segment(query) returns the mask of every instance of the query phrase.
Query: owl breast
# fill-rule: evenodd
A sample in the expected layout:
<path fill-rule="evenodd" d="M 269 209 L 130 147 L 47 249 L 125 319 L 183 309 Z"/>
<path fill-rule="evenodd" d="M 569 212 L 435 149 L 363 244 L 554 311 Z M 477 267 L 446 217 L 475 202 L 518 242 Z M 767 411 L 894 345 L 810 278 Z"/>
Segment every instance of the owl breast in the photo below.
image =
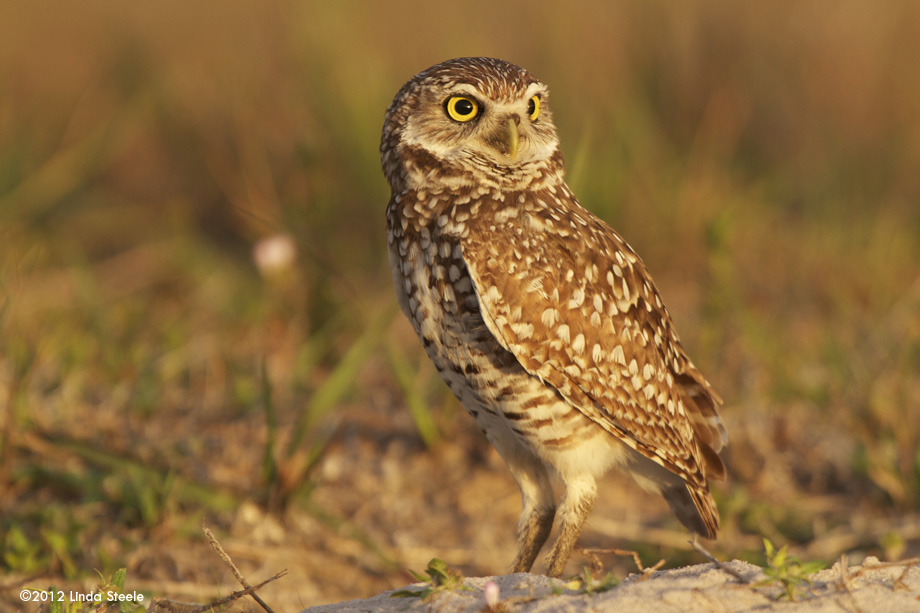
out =
<path fill-rule="evenodd" d="M 575 410 L 556 390 L 525 370 L 516 357 L 498 342 L 483 319 L 477 294 L 463 257 L 463 241 L 468 232 L 467 223 L 477 223 L 481 209 L 495 210 L 496 203 L 472 200 L 459 207 L 410 194 L 400 202 L 391 202 L 388 212 L 389 256 L 395 289 L 402 309 L 412 324 L 429 357 L 450 389 L 497 449 L 520 455 L 539 458 L 563 475 L 587 471 L 600 476 L 613 465 L 632 461 L 645 462 L 643 458 L 617 442 L 581 412 Z M 496 232 L 509 228 L 500 222 L 515 217 L 512 206 L 498 208 Z M 497 237 L 497 241 L 514 240 L 512 236 Z"/>

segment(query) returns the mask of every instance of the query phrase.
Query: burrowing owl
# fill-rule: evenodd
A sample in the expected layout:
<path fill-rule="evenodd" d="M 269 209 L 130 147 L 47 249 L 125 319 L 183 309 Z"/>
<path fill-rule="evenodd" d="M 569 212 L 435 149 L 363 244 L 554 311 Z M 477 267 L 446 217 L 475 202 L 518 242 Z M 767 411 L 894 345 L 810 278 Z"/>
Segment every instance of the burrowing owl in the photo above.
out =
<path fill-rule="evenodd" d="M 504 460 L 520 487 L 523 508 L 513 572 L 529 572 L 558 515 L 561 529 L 548 560 L 548 575 L 560 576 L 596 496 L 596 480 L 614 465 L 628 470 L 643 488 L 662 494 L 685 527 L 714 539 L 720 520 L 706 480 L 724 478 L 725 470 L 718 454 L 728 440 L 717 409 L 722 401 L 683 351 L 669 315 L 643 262 L 615 231 L 579 204 L 564 181 L 563 159 L 549 107 L 547 88 L 522 68 L 495 58 L 464 58 L 447 61 L 417 74 L 400 90 L 387 110 L 381 141 L 382 167 L 393 192 L 387 208 L 389 259 L 398 300 L 440 374 Z M 560 477 L 566 488 L 558 512 L 549 474 Z"/>

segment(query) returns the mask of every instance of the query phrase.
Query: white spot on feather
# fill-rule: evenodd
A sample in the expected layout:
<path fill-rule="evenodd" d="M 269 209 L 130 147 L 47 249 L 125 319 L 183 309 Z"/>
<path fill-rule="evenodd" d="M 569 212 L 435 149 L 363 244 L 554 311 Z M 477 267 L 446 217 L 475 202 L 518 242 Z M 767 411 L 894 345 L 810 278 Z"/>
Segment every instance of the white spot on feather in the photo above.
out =
<path fill-rule="evenodd" d="M 460 292 L 465 293 L 469 293 L 472 289 L 472 284 L 471 280 L 468 276 L 462 278 L 455 283 L 455 289 Z"/>
<path fill-rule="evenodd" d="M 500 224 L 504 224 L 510 219 L 517 217 L 519 213 L 519 209 L 516 207 L 507 207 L 500 210 L 494 215 L 494 219 L 495 223 Z"/>
<path fill-rule="evenodd" d="M 638 370 L 638 365 L 636 359 L 632 359 L 628 367 L 628 371 L 630 375 L 638 375 L 639 369 Z"/>
<path fill-rule="evenodd" d="M 543 279 L 539 277 L 534 277 L 528 285 L 527 290 L 530 293 L 539 293 L 545 295 L 543 291 Z"/>
<path fill-rule="evenodd" d="M 512 331 L 516 334 L 519 340 L 524 340 L 532 338 L 534 330 L 534 325 L 527 323 L 515 323 L 511 325 Z"/>
<path fill-rule="evenodd" d="M 570 343 L 570 329 L 567 324 L 563 324 L 558 327 L 557 332 L 557 337 L 561 340 L 566 343 Z"/>
<path fill-rule="evenodd" d="M 592 358 L 596 364 L 597 363 L 601 362 L 603 357 L 603 352 L 601 346 L 595 342 L 592 349 Z"/>

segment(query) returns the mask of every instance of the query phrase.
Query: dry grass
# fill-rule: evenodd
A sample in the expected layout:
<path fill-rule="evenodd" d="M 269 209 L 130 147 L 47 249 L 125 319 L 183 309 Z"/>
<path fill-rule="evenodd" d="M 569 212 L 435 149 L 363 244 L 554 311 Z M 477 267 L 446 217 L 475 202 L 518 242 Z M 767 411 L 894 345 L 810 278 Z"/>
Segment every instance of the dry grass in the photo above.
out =
<path fill-rule="evenodd" d="M 512 557 L 518 500 L 510 475 L 441 385 L 396 311 L 384 255 L 383 210 L 388 194 L 378 168 L 377 143 L 383 111 L 398 87 L 413 73 L 448 57 L 481 53 L 516 61 L 549 82 L 574 191 L 626 236 L 652 269 L 692 356 L 726 400 L 730 481 L 716 490 L 726 527 L 714 553 L 762 561 L 762 536 L 807 558 L 872 553 L 891 559 L 920 553 L 920 172 L 920 11 L 915 3 L 583 3 L 564 16 L 550 3 L 245 3 L 150 3 L 93 2 L 46 8 L 21 2 L 2 11 L 0 58 L 0 543 L 0 600 L 17 608 L 19 585 L 86 585 L 127 566 L 127 589 L 200 602 L 237 588 L 198 530 L 204 517 L 253 584 L 287 567 L 290 574 L 259 592 L 277 611 L 372 593 L 408 582 L 401 568 L 419 568 L 436 555 L 469 575 L 501 572 Z M 672 565 L 697 559 L 665 507 L 611 475 L 582 544 L 635 547 L 647 562 L 666 557 Z M 299 252 L 292 264 L 262 274 L 251 259 L 254 244 L 277 233 L 293 236 Z"/>

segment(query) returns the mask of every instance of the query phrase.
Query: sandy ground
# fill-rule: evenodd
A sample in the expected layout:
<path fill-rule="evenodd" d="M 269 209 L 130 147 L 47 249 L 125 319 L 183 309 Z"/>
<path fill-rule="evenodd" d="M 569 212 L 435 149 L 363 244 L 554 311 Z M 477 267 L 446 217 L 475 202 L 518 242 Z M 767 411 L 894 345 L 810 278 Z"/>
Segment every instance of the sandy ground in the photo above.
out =
<path fill-rule="evenodd" d="M 811 575 L 812 584 L 798 589 L 795 603 L 782 598 L 783 590 L 778 584 L 758 585 L 765 577 L 759 567 L 735 560 L 718 568 L 712 563 L 630 576 L 608 591 L 591 594 L 568 589 L 559 590 L 563 582 L 538 575 L 523 574 L 467 579 L 463 584 L 473 589 L 436 594 L 429 602 L 414 598 L 391 598 L 389 591 L 372 598 L 307 608 L 304 613 L 337 613 L 425 611 L 448 612 L 506 612 L 553 613 L 597 611 L 615 611 L 625 613 L 654 611 L 658 613 L 700 611 L 712 612 L 787 611 L 814 613 L 832 612 L 871 613 L 920 612 L 920 564 L 886 564 L 870 556 L 859 566 L 843 566 L 839 563 L 831 568 Z M 486 608 L 482 586 L 494 581 L 500 589 L 499 604 Z"/>

